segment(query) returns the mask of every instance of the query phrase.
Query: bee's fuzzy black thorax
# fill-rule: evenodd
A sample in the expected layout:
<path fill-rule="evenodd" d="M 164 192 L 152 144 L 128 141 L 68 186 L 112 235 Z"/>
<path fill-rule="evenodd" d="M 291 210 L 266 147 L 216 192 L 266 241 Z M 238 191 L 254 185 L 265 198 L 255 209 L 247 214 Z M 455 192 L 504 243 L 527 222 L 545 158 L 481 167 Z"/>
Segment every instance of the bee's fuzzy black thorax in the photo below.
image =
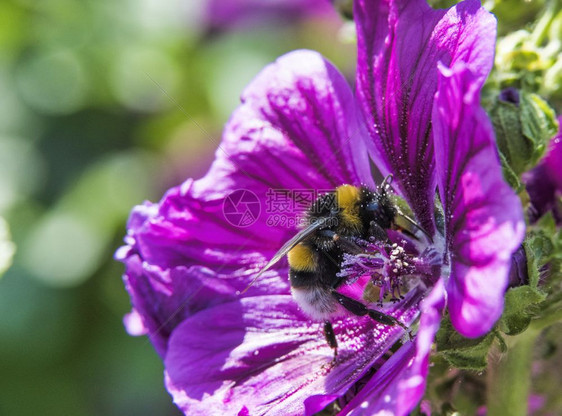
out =
<path fill-rule="evenodd" d="M 311 225 L 320 219 L 328 219 L 325 226 L 319 229 L 295 246 L 288 254 L 290 269 L 290 278 L 292 287 L 316 287 L 335 288 L 340 284 L 341 279 L 336 276 L 340 272 L 344 251 L 334 236 L 358 238 L 366 240 L 370 237 L 385 238 L 385 230 L 392 226 L 397 211 L 385 190 L 376 193 L 365 186 L 358 187 L 350 185 L 342 185 L 333 191 L 320 196 L 312 205 L 307 213 L 307 220 Z M 375 228 L 377 234 L 372 233 Z"/>
<path fill-rule="evenodd" d="M 372 220 L 384 229 L 389 229 L 394 223 L 395 218 L 397 214 L 397 210 L 394 204 L 391 200 L 388 194 L 384 189 L 379 192 L 375 192 L 362 185 L 361 190 L 360 212 L 359 213 L 364 225 L 364 232 L 368 232 Z M 369 236 L 363 235 L 364 238 Z"/>
<path fill-rule="evenodd" d="M 342 236 L 354 236 L 366 238 L 369 232 L 372 220 L 382 228 L 387 229 L 393 225 L 397 211 L 386 190 L 375 192 L 365 186 L 357 187 L 350 185 L 342 185 L 332 192 L 320 196 L 312 205 L 307 214 L 307 222 L 311 223 L 320 218 L 328 217 L 332 219 L 326 228 L 333 231 Z M 321 239 L 317 242 L 320 247 L 325 244 Z"/>

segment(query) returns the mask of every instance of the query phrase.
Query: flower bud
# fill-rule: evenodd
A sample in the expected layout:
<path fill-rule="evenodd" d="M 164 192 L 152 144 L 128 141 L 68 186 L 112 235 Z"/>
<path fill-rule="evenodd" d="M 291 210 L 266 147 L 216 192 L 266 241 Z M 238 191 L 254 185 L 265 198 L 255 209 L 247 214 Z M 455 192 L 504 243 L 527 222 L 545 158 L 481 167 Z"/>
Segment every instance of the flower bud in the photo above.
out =
<path fill-rule="evenodd" d="M 509 273 L 508 287 L 511 288 L 529 284 L 528 268 L 528 264 L 526 255 L 524 247 L 520 245 L 520 248 L 512 255 L 510 272 Z"/>

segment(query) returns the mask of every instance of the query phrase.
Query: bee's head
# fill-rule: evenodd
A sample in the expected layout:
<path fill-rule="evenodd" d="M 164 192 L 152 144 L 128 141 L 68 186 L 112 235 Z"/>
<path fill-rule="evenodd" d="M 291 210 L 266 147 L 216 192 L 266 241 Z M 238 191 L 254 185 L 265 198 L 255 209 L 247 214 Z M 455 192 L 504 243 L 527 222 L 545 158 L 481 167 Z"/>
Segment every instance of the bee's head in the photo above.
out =
<path fill-rule="evenodd" d="M 382 229 L 387 229 L 391 227 L 397 214 L 396 208 L 394 204 L 391 200 L 385 188 L 381 188 L 379 192 L 374 192 L 362 186 L 361 192 L 360 215 L 364 222 L 364 223 L 368 224 L 372 221 L 376 222 Z"/>

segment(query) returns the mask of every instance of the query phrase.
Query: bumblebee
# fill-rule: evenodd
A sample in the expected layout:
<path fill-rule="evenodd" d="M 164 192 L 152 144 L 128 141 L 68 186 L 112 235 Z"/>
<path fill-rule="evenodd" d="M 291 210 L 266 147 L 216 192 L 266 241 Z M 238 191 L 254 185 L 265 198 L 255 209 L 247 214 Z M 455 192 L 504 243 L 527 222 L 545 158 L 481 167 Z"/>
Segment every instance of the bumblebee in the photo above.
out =
<path fill-rule="evenodd" d="M 332 192 L 320 196 L 312 205 L 308 211 L 305 218 L 308 225 L 287 242 L 258 274 L 254 281 L 262 274 L 286 255 L 290 267 L 289 276 L 292 295 L 303 311 L 312 318 L 324 321 L 324 334 L 329 345 L 337 356 L 337 342 L 330 319 L 342 315 L 342 308 L 358 316 L 368 315 L 373 319 L 386 325 L 398 325 L 409 333 L 408 328 L 396 319 L 379 311 L 369 308 L 361 302 L 338 292 L 338 288 L 345 283 L 345 278 L 338 276 L 345 253 L 359 254 L 364 252 L 353 240 L 359 238 L 367 241 L 372 237 L 380 241 L 389 240 L 386 231 L 394 226 L 396 218 L 399 212 L 391 200 L 387 191 L 390 175 L 383 182 L 376 193 L 365 186 L 341 185 Z"/>

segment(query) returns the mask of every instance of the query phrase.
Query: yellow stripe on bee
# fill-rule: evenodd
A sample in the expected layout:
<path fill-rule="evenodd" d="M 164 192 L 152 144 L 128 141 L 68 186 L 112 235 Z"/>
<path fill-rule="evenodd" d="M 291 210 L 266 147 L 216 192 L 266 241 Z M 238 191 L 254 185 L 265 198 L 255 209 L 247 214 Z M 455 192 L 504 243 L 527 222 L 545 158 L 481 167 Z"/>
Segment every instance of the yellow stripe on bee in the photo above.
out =
<path fill-rule="evenodd" d="M 343 185 L 338 187 L 335 191 L 337 204 L 341 210 L 341 215 L 345 226 L 355 228 L 358 230 L 361 228 L 361 219 L 359 216 L 360 189 L 351 185 Z"/>
<path fill-rule="evenodd" d="M 311 248 L 301 243 L 299 243 L 288 252 L 288 261 L 291 268 L 297 271 L 307 271 L 311 272 L 315 270 L 316 266 L 315 258 L 314 253 Z"/>

